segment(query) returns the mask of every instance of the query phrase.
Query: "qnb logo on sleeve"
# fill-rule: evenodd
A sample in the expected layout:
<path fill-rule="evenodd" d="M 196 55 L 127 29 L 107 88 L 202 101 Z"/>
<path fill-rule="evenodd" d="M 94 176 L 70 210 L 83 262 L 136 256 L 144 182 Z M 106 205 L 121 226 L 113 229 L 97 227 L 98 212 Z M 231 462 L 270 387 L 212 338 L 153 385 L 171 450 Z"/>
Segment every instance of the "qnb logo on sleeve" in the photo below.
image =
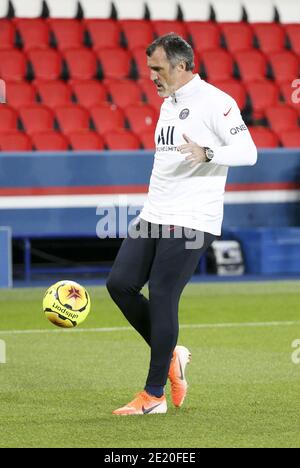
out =
<path fill-rule="evenodd" d="M 234 127 L 230 129 L 230 133 L 233 135 L 235 135 L 243 131 L 247 131 L 247 126 L 244 124 L 241 125 L 236 127 Z"/>
<path fill-rule="evenodd" d="M 175 126 L 169 126 L 167 127 L 162 127 L 158 135 L 156 151 L 178 151 L 177 146 L 174 145 L 174 138 Z"/>

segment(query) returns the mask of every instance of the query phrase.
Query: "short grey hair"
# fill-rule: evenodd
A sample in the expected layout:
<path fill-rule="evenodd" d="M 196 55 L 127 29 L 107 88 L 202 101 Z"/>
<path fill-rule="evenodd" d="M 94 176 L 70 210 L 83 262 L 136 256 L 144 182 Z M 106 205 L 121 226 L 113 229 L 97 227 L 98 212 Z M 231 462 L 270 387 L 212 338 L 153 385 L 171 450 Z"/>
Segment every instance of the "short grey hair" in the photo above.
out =
<path fill-rule="evenodd" d="M 163 48 L 170 63 L 173 68 L 180 62 L 184 62 L 186 65 L 186 71 L 192 71 L 194 68 L 194 53 L 192 47 L 180 36 L 174 33 L 170 33 L 163 36 L 159 37 L 151 44 L 147 47 L 146 52 L 147 56 L 151 57 L 155 50 L 159 47 Z"/>

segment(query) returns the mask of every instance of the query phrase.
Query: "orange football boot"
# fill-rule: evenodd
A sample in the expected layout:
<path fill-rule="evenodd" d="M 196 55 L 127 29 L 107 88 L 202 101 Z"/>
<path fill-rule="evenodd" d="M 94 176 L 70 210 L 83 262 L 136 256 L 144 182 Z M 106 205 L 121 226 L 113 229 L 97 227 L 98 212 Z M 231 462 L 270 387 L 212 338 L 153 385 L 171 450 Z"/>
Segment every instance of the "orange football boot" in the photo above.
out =
<path fill-rule="evenodd" d="M 135 399 L 126 405 L 114 411 L 113 410 L 113 414 L 118 415 L 141 415 L 150 414 L 167 413 L 167 404 L 166 399 L 164 395 L 162 397 L 158 398 L 149 394 L 145 391 L 144 391 L 137 394 Z"/>
<path fill-rule="evenodd" d="M 171 387 L 171 391 L 172 401 L 175 407 L 180 407 L 183 403 L 187 393 L 188 384 L 185 378 L 185 371 L 186 365 L 190 362 L 191 358 L 191 353 L 186 347 L 182 346 L 176 346 L 173 355 L 171 362 L 168 376 L 170 381 Z"/>

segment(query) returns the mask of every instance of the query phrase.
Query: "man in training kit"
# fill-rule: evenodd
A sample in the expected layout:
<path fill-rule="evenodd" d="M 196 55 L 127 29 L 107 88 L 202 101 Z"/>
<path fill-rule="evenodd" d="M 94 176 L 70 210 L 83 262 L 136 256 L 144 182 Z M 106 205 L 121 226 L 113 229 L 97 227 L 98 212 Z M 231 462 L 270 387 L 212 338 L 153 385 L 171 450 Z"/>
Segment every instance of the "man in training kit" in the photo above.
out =
<path fill-rule="evenodd" d="M 224 193 L 228 167 L 254 165 L 257 159 L 257 151 L 234 98 L 202 80 L 198 74 L 193 74 L 194 56 L 191 46 L 178 35 L 171 33 L 155 40 L 146 50 L 151 77 L 159 95 L 164 98 L 155 134 L 156 151 L 147 200 L 136 223 L 131 228 L 119 251 L 107 282 L 108 291 L 126 318 L 145 340 L 151 349 L 150 367 L 145 388 L 133 401 L 114 411 L 116 415 L 127 415 L 165 413 L 167 409 L 164 387 L 169 377 L 173 404 L 177 407 L 181 407 L 187 392 L 187 383 L 185 377 L 185 368 L 191 357 L 188 349 L 183 346 L 176 346 L 179 332 L 178 317 L 178 303 L 183 290 L 195 271 L 201 257 L 215 238 L 221 234 L 223 211 Z M 139 292 L 149 280 L 149 301 Z"/>

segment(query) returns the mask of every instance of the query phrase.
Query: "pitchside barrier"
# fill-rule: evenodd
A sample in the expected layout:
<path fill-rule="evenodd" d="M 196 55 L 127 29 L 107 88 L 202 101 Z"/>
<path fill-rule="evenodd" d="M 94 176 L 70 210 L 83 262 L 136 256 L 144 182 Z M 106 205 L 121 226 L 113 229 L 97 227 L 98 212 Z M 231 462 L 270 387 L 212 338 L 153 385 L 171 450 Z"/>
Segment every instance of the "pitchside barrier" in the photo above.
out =
<path fill-rule="evenodd" d="M 12 287 L 12 248 L 11 243 L 12 237 L 11 232 L 11 228 L 7 227 L 0 227 L 0 288 L 8 288 Z"/>
<path fill-rule="evenodd" d="M 124 236 L 128 223 L 137 215 L 145 200 L 153 163 L 153 152 L 145 151 L 123 152 L 4 153 L 0 153 L 0 225 L 11 227 L 14 239 L 22 239 L 24 243 L 25 261 L 25 269 L 28 280 L 31 273 L 31 240 L 35 238 L 74 237 Z M 246 265 L 246 272 L 265 273 L 300 273 L 300 230 L 300 149 L 272 149 L 260 151 L 257 164 L 252 167 L 230 168 L 226 190 L 223 229 L 223 239 L 240 241 Z M 105 228 L 104 217 L 109 221 Z"/>

